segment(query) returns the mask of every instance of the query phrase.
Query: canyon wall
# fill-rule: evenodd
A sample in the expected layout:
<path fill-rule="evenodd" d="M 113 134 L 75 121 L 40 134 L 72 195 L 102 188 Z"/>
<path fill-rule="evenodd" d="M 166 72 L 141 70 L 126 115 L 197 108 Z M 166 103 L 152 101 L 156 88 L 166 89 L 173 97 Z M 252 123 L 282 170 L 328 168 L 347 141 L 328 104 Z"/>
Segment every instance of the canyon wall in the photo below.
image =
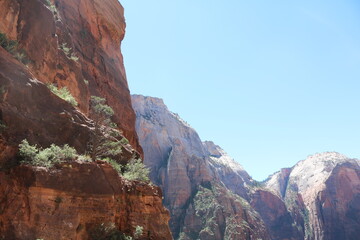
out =
<path fill-rule="evenodd" d="M 89 99 L 91 95 L 105 97 L 108 103 L 114 110 L 115 114 L 113 120 L 120 128 L 135 150 L 142 153 L 135 130 L 135 115 L 131 106 L 131 102 L 120 46 L 125 33 L 124 9 L 117 0 L 81 0 L 77 1 L 61 0 L 0 0 L 0 32 L 6 35 L 8 39 L 16 41 L 20 52 L 15 54 L 24 62 L 34 78 L 43 83 L 51 83 L 60 88 L 67 87 L 78 103 L 77 108 L 86 115 L 89 109 Z"/>
<path fill-rule="evenodd" d="M 305 239 L 313 240 L 357 239 L 360 233 L 360 207 L 359 203 L 360 191 L 360 161 L 356 159 L 352 159 L 335 152 L 327 152 L 310 156 L 306 159 L 298 163 L 291 169 L 276 173 L 268 178 L 265 183 L 267 187 L 282 197 L 292 215 L 296 220 L 297 227 L 304 230 Z"/>
<path fill-rule="evenodd" d="M 169 212 L 163 207 L 161 190 L 149 184 L 126 180 L 115 171 L 110 165 L 100 161 L 90 163 L 74 160 L 47 168 L 21 164 L 17 146 L 24 138 L 41 149 L 53 144 L 61 146 L 67 144 L 75 148 L 79 154 L 87 154 L 90 137 L 94 130 L 94 122 L 89 117 L 89 98 L 93 95 L 104 97 L 106 101 L 114 110 L 113 120 L 129 141 L 122 144 L 121 160 L 127 162 L 131 159 L 140 157 L 142 152 L 135 129 L 135 116 L 132 106 L 120 49 L 120 44 L 125 32 L 125 24 L 122 5 L 116 0 L 81 0 L 77 1 L 61 0 L 52 1 L 44 0 L 0 0 L 0 181 L 0 239 L 74 239 L 98 239 L 93 236 L 95 230 L 119 231 L 133 237 L 137 227 L 143 228 L 139 239 L 173 239 L 168 226 Z M 71 104 L 52 93 L 46 85 L 51 84 L 60 89 L 66 87 L 78 104 Z"/>
<path fill-rule="evenodd" d="M 202 142 L 195 130 L 177 115 L 169 111 L 161 99 L 136 95 L 132 95 L 133 106 L 137 116 L 136 126 L 141 144 L 144 150 L 145 163 L 151 170 L 151 180 L 163 189 L 164 197 L 164 205 L 169 209 L 171 217 L 170 225 L 174 238 L 179 239 L 301 239 L 296 237 L 302 235 L 292 225 L 293 221 L 292 217 L 288 212 L 284 203 L 278 196 L 264 189 L 248 175 L 241 165 L 234 161 L 223 149 L 211 142 Z"/>

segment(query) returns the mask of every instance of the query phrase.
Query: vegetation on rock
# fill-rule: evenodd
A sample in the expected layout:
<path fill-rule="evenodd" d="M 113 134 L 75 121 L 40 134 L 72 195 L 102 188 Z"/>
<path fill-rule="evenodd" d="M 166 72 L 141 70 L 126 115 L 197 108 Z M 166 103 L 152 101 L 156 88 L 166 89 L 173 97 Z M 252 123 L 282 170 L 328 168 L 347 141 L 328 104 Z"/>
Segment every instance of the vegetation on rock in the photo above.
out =
<path fill-rule="evenodd" d="M 24 139 L 19 146 L 19 153 L 22 159 L 21 163 L 28 164 L 35 166 L 45 167 L 49 168 L 53 166 L 53 165 L 57 163 L 61 163 L 62 161 L 66 161 L 75 159 L 78 155 L 75 149 L 66 144 L 62 147 L 56 146 L 58 145 L 53 144 L 48 148 L 43 149 L 39 148 L 35 145 L 30 145 L 26 139 Z"/>
<path fill-rule="evenodd" d="M 150 182 L 149 178 L 149 174 L 150 170 L 144 165 L 141 159 L 133 159 L 128 163 L 124 166 L 118 163 L 110 158 L 106 158 L 102 160 L 104 160 L 110 164 L 117 172 L 125 178 L 130 181 L 133 181 Z"/>
<path fill-rule="evenodd" d="M 116 227 L 114 223 L 101 223 L 91 231 L 90 235 L 90 239 L 95 240 L 130 240 L 134 239 L 130 236 L 127 236 L 127 235 L 119 231 Z"/>
<path fill-rule="evenodd" d="M 8 52 L 13 55 L 16 59 L 24 64 L 28 64 L 30 62 L 25 51 L 23 49 L 19 48 L 18 41 L 14 40 L 9 40 L 6 35 L 7 34 L 1 33 L 0 34 L 0 46 L 2 47 Z"/>
<path fill-rule="evenodd" d="M 132 159 L 129 163 L 125 165 L 125 170 L 123 176 L 127 179 L 131 181 L 136 180 L 136 181 L 149 182 L 149 174 L 150 170 L 144 165 L 141 159 Z"/>
<path fill-rule="evenodd" d="M 54 84 L 47 84 L 47 86 L 50 90 L 53 93 L 62 99 L 68 102 L 74 106 L 74 107 L 78 105 L 78 104 L 75 98 L 74 98 L 66 87 L 60 88 L 61 89 L 57 88 Z"/>
<path fill-rule="evenodd" d="M 91 96 L 90 107 L 90 116 L 94 122 L 94 130 L 91 137 L 90 148 L 90 155 L 92 160 L 94 161 L 108 157 L 114 157 L 119 156 L 122 152 L 122 144 L 117 138 L 120 134 L 116 128 L 116 124 L 111 121 L 111 117 L 115 114 L 114 113 L 113 109 L 109 106 L 104 103 L 107 101 L 103 98 L 95 96 Z"/>

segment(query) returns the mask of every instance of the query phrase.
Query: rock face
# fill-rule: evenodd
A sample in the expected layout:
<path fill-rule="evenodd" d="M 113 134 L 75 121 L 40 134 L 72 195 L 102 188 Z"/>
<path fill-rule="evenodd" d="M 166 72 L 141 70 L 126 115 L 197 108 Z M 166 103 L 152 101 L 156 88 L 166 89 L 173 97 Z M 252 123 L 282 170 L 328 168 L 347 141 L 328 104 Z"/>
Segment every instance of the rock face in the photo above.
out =
<path fill-rule="evenodd" d="M 168 211 L 161 204 L 161 190 L 157 187 L 126 181 L 119 177 L 117 172 L 108 164 L 100 165 L 93 163 L 81 164 L 74 162 L 60 165 L 55 169 L 49 170 L 24 166 L 14 168 L 7 174 L 0 171 L 0 236 L 4 239 L 92 239 L 101 223 L 112 223 L 126 234 L 133 235 L 136 226 L 143 226 L 143 233 L 140 239 L 172 239 L 167 223 L 169 219 Z"/>
<path fill-rule="evenodd" d="M 173 235 L 177 239 L 294 239 L 299 235 L 297 230 L 292 227 L 293 220 L 282 200 L 276 195 L 265 190 L 261 190 L 241 166 L 230 157 L 218 146 L 211 142 L 202 143 L 197 133 L 184 121 L 176 114 L 169 111 L 161 99 L 134 95 L 132 98 L 133 106 L 137 116 L 136 126 L 141 144 L 144 150 L 145 162 L 151 169 L 151 179 L 164 190 L 164 205 L 169 209 L 171 216 L 170 225 Z M 273 209 L 264 208 L 264 202 L 271 200 L 267 204 Z"/>
<path fill-rule="evenodd" d="M 95 229 L 102 224 L 110 224 L 122 232 L 133 235 L 136 226 L 143 226 L 143 233 L 140 239 L 172 239 L 168 225 L 169 213 L 161 204 L 162 196 L 159 188 L 137 182 L 129 182 L 119 177 L 113 168 L 105 164 L 68 162 L 51 169 L 19 165 L 18 144 L 24 139 L 43 148 L 53 143 L 59 145 L 69 144 L 82 154 L 88 149 L 89 138 L 94 128 L 93 121 L 87 117 L 90 95 L 104 96 L 115 112 L 114 119 L 132 145 L 123 143 L 122 160 L 128 161 L 133 157 L 139 157 L 141 150 L 135 130 L 135 115 L 132 107 L 120 50 L 120 43 L 124 35 L 125 24 L 121 5 L 115 0 L 81 0 L 77 1 L 61 0 L 52 1 L 44 0 L 0 0 L 0 32 L 18 44 L 17 52 L 13 52 L 5 47 L 0 47 L 0 239 L 44 239 L 48 240 L 67 239 L 93 239 L 92 234 Z M 44 83 L 52 83 L 59 87 L 66 87 L 77 100 L 78 106 L 73 106 L 51 92 Z"/>
<path fill-rule="evenodd" d="M 115 110 L 114 121 L 119 126 L 134 148 L 142 152 L 135 130 L 135 115 L 131 106 L 131 101 L 124 68 L 122 55 L 120 51 L 120 44 L 125 32 L 125 22 L 122 7 L 117 0 L 81 0 L 77 1 L 63 0 L 0 0 L 0 33 L 4 33 L 9 39 L 17 41 L 20 48 L 25 55 L 23 57 L 26 61 L 33 78 L 44 83 L 52 83 L 60 87 L 67 87 L 79 104 L 77 109 L 86 114 L 88 110 L 89 96 L 94 95 L 106 97 L 108 104 Z"/>
<path fill-rule="evenodd" d="M 281 172 L 273 175 L 266 181 L 266 185 L 283 198 L 289 210 L 297 221 L 297 226 L 302 229 L 305 235 L 305 239 L 329 239 L 333 240 L 338 239 L 358 239 L 360 228 L 360 210 L 359 206 L 360 188 L 360 171 L 359 160 L 355 159 L 350 159 L 345 156 L 335 152 L 329 152 L 311 156 L 295 165 L 290 171 L 285 174 Z M 285 192 L 281 192 L 283 188 L 278 186 L 285 186 Z"/>
<path fill-rule="evenodd" d="M 145 162 L 151 169 L 151 178 L 164 190 L 164 204 L 170 210 L 171 218 L 171 226 L 174 237 L 180 239 L 256 239 L 256 236 L 263 239 L 286 239 L 299 240 L 303 239 L 314 240 L 357 239 L 360 234 L 360 172 L 359 161 L 334 152 L 318 154 L 309 157 L 290 168 L 285 168 L 269 177 L 265 182 L 259 183 L 253 180 L 242 167 L 231 158 L 218 146 L 211 142 L 202 143 L 196 132 L 184 121 L 177 115 L 169 111 L 161 99 L 134 95 L 132 99 L 137 118 L 136 127 L 138 131 L 140 141 L 144 149 Z M 228 235 L 232 232 L 239 235 Z"/>

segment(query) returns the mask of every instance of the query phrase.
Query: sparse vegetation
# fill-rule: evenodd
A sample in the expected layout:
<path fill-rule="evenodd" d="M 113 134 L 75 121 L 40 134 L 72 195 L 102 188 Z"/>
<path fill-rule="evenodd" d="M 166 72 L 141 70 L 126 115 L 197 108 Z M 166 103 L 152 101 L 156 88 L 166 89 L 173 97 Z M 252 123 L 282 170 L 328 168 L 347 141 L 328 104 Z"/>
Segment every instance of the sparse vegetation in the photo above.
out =
<path fill-rule="evenodd" d="M 94 161 L 108 157 L 112 158 L 118 156 L 122 153 L 122 146 L 120 141 L 116 137 L 120 134 L 114 127 L 114 123 L 110 120 L 114 113 L 113 109 L 109 106 L 105 104 L 106 100 L 100 97 L 92 96 L 90 103 L 90 115 L 94 122 L 94 130 L 91 139 L 91 145 L 90 154 L 93 161 Z"/>
<path fill-rule="evenodd" d="M 138 239 L 143 233 L 143 227 L 141 226 L 136 226 L 134 236 L 135 239 Z"/>
<path fill-rule="evenodd" d="M 44 0 L 45 7 L 46 5 L 51 11 L 54 15 L 57 14 L 57 10 L 55 5 L 49 0 Z"/>
<path fill-rule="evenodd" d="M 63 51 L 67 57 L 68 58 L 72 60 L 77 62 L 79 59 L 77 55 L 76 57 L 76 55 L 72 49 L 73 48 L 68 47 L 67 44 L 68 43 L 62 43 L 59 48 L 59 49 Z"/>
<path fill-rule="evenodd" d="M 67 88 L 65 87 L 59 89 L 53 84 L 48 84 L 47 86 L 50 90 L 52 92 L 59 97 L 64 100 L 68 102 L 74 106 L 77 106 L 78 104 L 74 97 L 71 94 Z"/>
<path fill-rule="evenodd" d="M 0 119 L 0 133 L 4 131 L 7 127 Z"/>
<path fill-rule="evenodd" d="M 54 164 L 59 163 L 63 161 L 73 160 L 78 156 L 75 149 L 66 144 L 62 147 L 57 146 L 53 144 L 48 148 L 43 149 L 39 148 L 35 145 L 30 145 L 25 138 L 19 145 L 19 153 L 22 159 L 21 163 L 25 164 L 29 164 L 35 166 L 39 166 L 49 168 L 53 166 Z"/>
<path fill-rule="evenodd" d="M 123 177 L 130 181 L 132 181 L 137 180 L 135 181 L 149 182 L 149 169 L 143 164 L 141 159 L 137 159 L 137 160 L 134 159 L 124 166 L 118 163 L 114 160 L 110 158 L 104 158 L 103 160 L 109 163 L 119 174 L 119 175 L 123 175 Z"/>
<path fill-rule="evenodd" d="M 133 181 L 133 180 L 145 182 L 149 182 L 149 174 L 150 170 L 144 165 L 141 159 L 132 159 L 127 165 L 126 163 L 125 170 L 123 176 L 127 179 Z"/>
<path fill-rule="evenodd" d="M 132 240 L 133 238 L 119 231 L 116 227 L 114 223 L 101 223 L 90 232 L 90 239 L 95 240 Z"/>
<path fill-rule="evenodd" d="M 77 159 L 79 162 L 91 162 L 92 160 L 90 156 L 88 155 L 79 155 Z"/>
<path fill-rule="evenodd" d="M 26 51 L 18 47 L 18 41 L 14 40 L 9 40 L 6 35 L 7 34 L 1 33 L 0 34 L 0 46 L 4 48 L 5 50 L 11 54 L 19 61 L 26 65 L 26 64 L 30 63 L 30 61 L 27 56 Z"/>
<path fill-rule="evenodd" d="M 122 173 L 123 166 L 115 161 L 115 160 L 108 158 L 104 158 L 106 159 L 102 159 L 111 165 L 119 174 L 123 174 Z"/>

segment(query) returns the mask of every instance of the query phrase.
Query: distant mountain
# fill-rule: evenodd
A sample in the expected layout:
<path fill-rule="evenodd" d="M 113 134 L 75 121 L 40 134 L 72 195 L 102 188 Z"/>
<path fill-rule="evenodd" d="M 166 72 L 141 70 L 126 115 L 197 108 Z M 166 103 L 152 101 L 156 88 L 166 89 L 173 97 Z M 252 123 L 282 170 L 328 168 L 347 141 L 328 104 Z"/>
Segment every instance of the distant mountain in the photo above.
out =
<path fill-rule="evenodd" d="M 171 217 L 170 226 L 175 239 L 292 239 L 301 239 L 302 234 L 296 227 L 291 215 L 287 210 L 285 205 L 279 196 L 261 187 L 259 183 L 253 180 L 245 170 L 218 146 L 211 142 L 202 142 L 195 130 L 177 115 L 169 111 L 161 99 L 136 95 L 132 95 L 132 103 L 137 117 L 136 126 L 140 142 L 144 150 L 145 164 L 151 168 L 151 180 L 162 188 L 164 196 L 163 204 L 169 209 Z"/>
<path fill-rule="evenodd" d="M 296 220 L 298 228 L 304 228 L 305 235 L 305 239 L 324 239 L 328 240 L 349 239 L 359 239 L 360 233 L 360 161 L 356 159 L 351 159 L 345 156 L 335 152 L 327 152 L 313 155 L 304 160 L 299 162 L 291 169 L 285 169 L 271 176 L 265 181 L 265 185 L 273 191 L 284 200 L 288 209 Z"/>

